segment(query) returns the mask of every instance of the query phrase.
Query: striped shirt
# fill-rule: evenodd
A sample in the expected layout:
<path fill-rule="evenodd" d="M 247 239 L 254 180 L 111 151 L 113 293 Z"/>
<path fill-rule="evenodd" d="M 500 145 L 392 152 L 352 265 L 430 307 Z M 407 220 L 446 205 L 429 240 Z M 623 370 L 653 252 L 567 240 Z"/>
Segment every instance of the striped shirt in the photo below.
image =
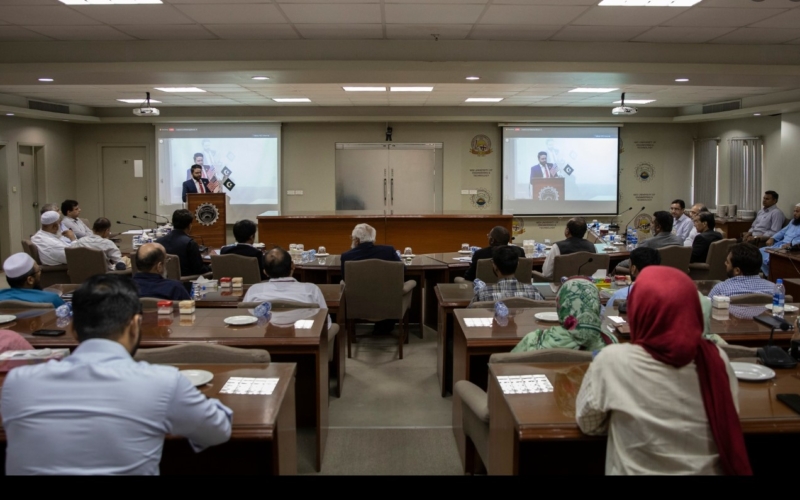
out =
<path fill-rule="evenodd" d="M 472 302 L 495 301 L 512 297 L 522 297 L 537 300 L 544 300 L 540 293 L 530 284 L 521 283 L 513 277 L 499 280 L 496 284 L 489 284 L 483 289 L 475 292 L 474 297 Z"/>
<path fill-rule="evenodd" d="M 750 276 L 739 275 L 728 279 L 723 282 L 716 285 L 712 288 L 708 295 L 710 297 L 719 295 L 728 297 L 747 294 L 763 294 L 771 297 L 774 291 L 775 283 L 763 279 L 756 275 L 748 275 Z"/>

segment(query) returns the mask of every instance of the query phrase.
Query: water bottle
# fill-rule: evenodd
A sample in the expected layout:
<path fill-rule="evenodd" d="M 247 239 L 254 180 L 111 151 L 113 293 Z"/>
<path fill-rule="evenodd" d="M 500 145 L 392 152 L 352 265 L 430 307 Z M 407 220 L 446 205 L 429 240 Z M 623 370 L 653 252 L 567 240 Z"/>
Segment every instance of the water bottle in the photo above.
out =
<path fill-rule="evenodd" d="M 772 313 L 774 317 L 782 319 L 784 318 L 785 294 L 785 289 L 782 279 L 778 279 L 774 288 L 773 297 Z"/>
<path fill-rule="evenodd" d="M 486 288 L 486 283 L 481 280 L 476 278 L 473 283 L 474 283 L 474 292 L 478 292 Z"/>
<path fill-rule="evenodd" d="M 72 316 L 72 306 L 71 302 L 62 305 L 56 308 L 56 316 L 59 318 L 68 318 Z"/>
<path fill-rule="evenodd" d="M 506 305 L 501 301 L 496 302 L 494 307 L 495 313 L 495 321 L 501 326 L 507 326 L 509 321 L 509 311 Z"/>
<path fill-rule="evenodd" d="M 261 318 L 265 318 L 269 316 L 271 312 L 271 302 L 263 302 L 256 307 L 254 313 L 255 311 L 255 316 Z"/>

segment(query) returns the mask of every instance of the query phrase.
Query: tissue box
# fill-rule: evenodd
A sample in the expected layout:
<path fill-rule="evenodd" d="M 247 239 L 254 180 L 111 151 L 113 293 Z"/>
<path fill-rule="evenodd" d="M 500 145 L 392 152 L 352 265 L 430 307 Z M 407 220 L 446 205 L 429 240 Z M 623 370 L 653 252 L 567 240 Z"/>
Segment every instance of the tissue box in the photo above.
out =
<path fill-rule="evenodd" d="M 235 288 L 239 288 L 239 289 L 243 288 L 243 278 L 239 277 L 235 277 L 233 278 L 232 279 L 232 287 Z"/>
<path fill-rule="evenodd" d="M 718 309 L 729 309 L 730 305 L 730 297 L 724 296 L 713 296 L 712 299 L 712 307 Z"/>
<path fill-rule="evenodd" d="M 181 315 L 188 314 L 193 314 L 195 311 L 195 300 L 184 300 L 179 302 L 179 311 Z"/>
<path fill-rule="evenodd" d="M 173 312 L 173 302 L 168 300 L 164 300 L 157 303 L 158 314 L 166 314 L 171 315 Z"/>
<path fill-rule="evenodd" d="M 223 277 L 219 279 L 219 284 L 220 288 L 230 288 L 231 286 L 232 281 L 230 277 Z"/>

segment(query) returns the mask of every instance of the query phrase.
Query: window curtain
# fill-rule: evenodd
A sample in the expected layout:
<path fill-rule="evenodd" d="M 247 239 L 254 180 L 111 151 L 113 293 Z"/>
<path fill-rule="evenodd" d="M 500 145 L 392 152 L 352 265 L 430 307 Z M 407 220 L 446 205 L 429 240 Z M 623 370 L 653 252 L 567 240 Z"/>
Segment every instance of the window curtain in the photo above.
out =
<path fill-rule="evenodd" d="M 730 140 L 730 174 L 731 178 L 730 189 L 730 202 L 737 205 L 738 210 L 759 210 L 761 206 L 762 163 L 763 141 L 759 138 L 736 138 Z"/>
<path fill-rule="evenodd" d="M 717 191 L 717 170 L 718 148 L 718 139 L 713 138 L 711 139 L 701 139 L 695 140 L 694 156 L 693 203 L 704 203 L 710 210 L 716 207 Z"/>

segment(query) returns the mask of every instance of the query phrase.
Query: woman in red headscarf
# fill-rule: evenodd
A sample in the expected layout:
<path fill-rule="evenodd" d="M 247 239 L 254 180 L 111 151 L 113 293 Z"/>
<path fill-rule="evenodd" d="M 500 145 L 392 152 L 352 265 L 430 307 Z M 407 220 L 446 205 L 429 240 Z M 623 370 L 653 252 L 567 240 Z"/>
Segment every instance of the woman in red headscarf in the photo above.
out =
<path fill-rule="evenodd" d="M 670 267 L 651 266 L 641 272 L 628 300 L 628 316 L 632 343 L 608 346 L 599 353 L 586 373 L 576 403 L 576 418 L 581 429 L 588 434 L 608 434 L 606 474 L 713 474 L 746 475 L 752 474 L 738 417 L 738 385 L 726 354 L 711 342 L 702 338 L 704 321 L 695 285 L 684 273 Z"/>

